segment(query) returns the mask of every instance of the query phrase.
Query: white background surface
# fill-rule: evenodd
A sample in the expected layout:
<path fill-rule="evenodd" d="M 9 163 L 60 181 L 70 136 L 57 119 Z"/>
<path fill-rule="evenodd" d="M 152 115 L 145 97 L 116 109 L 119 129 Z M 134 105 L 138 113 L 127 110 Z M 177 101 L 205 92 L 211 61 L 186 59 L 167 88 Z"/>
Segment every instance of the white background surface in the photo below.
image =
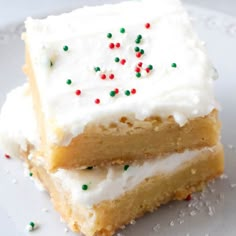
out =
<path fill-rule="evenodd" d="M 236 19 L 218 12 L 190 7 L 192 16 L 196 19 L 195 26 L 202 39 L 206 41 L 210 56 L 219 72 L 220 78 L 216 83 L 216 95 L 223 107 L 221 115 L 223 123 L 222 137 L 226 152 L 226 173 L 229 178 L 219 180 L 209 188 L 204 195 L 195 194 L 195 199 L 188 208 L 189 202 L 172 203 L 163 207 L 153 214 L 149 214 L 136 222 L 135 226 L 130 226 L 120 233 L 126 236 L 152 236 L 156 235 L 177 236 L 185 235 L 196 236 L 223 236 L 236 236 L 235 216 L 236 208 L 236 188 L 232 187 L 236 182 L 236 130 L 235 126 L 236 116 L 235 108 L 236 102 Z M 40 228 L 30 234 L 35 236 L 74 235 L 72 232 L 64 233 L 65 224 L 60 223 L 58 214 L 54 212 L 46 193 L 37 190 L 31 180 L 23 175 L 22 164 L 14 159 L 6 160 L 0 154 L 0 236 L 24 236 L 29 234 L 25 232 L 25 226 L 29 221 L 34 220 L 40 224 Z M 23 44 L 19 38 L 14 36 L 15 27 L 28 15 L 43 16 L 53 12 L 62 12 L 86 4 L 109 2 L 104 0 L 96 1 L 89 0 L 85 1 L 66 0 L 50 1 L 34 1 L 30 0 L 18 1 L 11 0 L 7 1 L 0 0 L 0 107 L 3 102 L 7 91 L 25 81 L 21 68 L 24 61 L 24 53 Z M 201 6 L 219 10 L 230 15 L 236 15 L 236 1 L 211 0 L 207 1 L 201 0 L 187 0 L 183 2 L 191 2 Z M 157 224 L 161 224 L 157 232 L 153 229 Z M 47 208 L 50 212 L 43 212 L 42 208 Z M 7 31 L 8 36 L 4 38 Z M 119 2 L 115 0 L 111 2 Z"/>

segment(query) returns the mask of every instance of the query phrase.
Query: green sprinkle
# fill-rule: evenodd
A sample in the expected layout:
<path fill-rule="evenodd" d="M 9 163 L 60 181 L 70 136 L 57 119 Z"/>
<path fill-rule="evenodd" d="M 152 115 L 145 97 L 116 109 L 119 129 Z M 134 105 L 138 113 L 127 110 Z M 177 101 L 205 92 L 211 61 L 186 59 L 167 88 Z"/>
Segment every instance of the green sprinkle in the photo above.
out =
<path fill-rule="evenodd" d="M 87 166 L 87 170 L 92 170 L 93 168 L 93 166 L 89 166 L 88 168 Z"/>
<path fill-rule="evenodd" d="M 141 54 L 144 54 L 144 50 L 142 48 L 140 51 Z"/>
<path fill-rule="evenodd" d="M 127 171 L 129 167 L 129 165 L 125 165 L 124 167 L 124 171 Z"/>
<path fill-rule="evenodd" d="M 139 78 L 141 77 L 141 73 L 139 71 L 137 74 L 136 72 L 136 77 Z"/>
<path fill-rule="evenodd" d="M 32 171 L 31 173 L 30 171 L 29 176 L 32 177 L 33 175 Z"/>
<path fill-rule="evenodd" d="M 116 95 L 115 91 L 111 91 L 110 94 L 111 97 L 114 97 Z"/>
<path fill-rule="evenodd" d="M 151 71 L 153 68 L 153 67 L 150 63 L 150 65 L 148 65 L 148 67 Z"/>
<path fill-rule="evenodd" d="M 130 91 L 128 90 L 126 90 L 125 93 L 126 96 L 130 96 Z"/>
<path fill-rule="evenodd" d="M 120 28 L 120 33 L 125 33 L 125 28 Z"/>
<path fill-rule="evenodd" d="M 82 184 L 82 190 L 86 191 L 88 189 L 88 185 L 84 184 L 83 186 Z"/>
<path fill-rule="evenodd" d="M 68 51 L 69 49 L 69 48 L 66 44 L 63 48 L 64 51 Z"/>
<path fill-rule="evenodd" d="M 53 65 L 53 63 L 50 59 L 50 67 L 54 66 Z"/>
<path fill-rule="evenodd" d="M 115 60 L 115 62 L 119 62 L 120 61 L 119 57 L 116 57 Z"/>
<path fill-rule="evenodd" d="M 140 48 L 139 47 L 135 47 L 134 50 L 135 52 L 139 52 L 140 50 Z"/>
<path fill-rule="evenodd" d="M 65 82 L 69 85 L 71 85 L 72 81 L 69 79 Z"/>
<path fill-rule="evenodd" d="M 96 72 L 100 71 L 100 67 L 96 67 L 94 68 L 95 72 Z"/>
<path fill-rule="evenodd" d="M 140 44 L 141 40 L 137 38 L 135 41 L 136 44 Z"/>
<path fill-rule="evenodd" d="M 137 39 L 141 40 L 142 39 L 142 35 L 138 35 L 137 38 Z"/>
<path fill-rule="evenodd" d="M 174 68 L 178 67 L 177 66 L 177 64 L 176 63 L 172 63 L 171 67 L 172 66 Z"/>
<path fill-rule="evenodd" d="M 33 229 L 35 227 L 35 223 L 34 222 L 30 222 L 29 224 Z"/>
<path fill-rule="evenodd" d="M 107 38 L 112 38 L 112 34 L 110 33 L 108 33 L 107 36 Z"/>

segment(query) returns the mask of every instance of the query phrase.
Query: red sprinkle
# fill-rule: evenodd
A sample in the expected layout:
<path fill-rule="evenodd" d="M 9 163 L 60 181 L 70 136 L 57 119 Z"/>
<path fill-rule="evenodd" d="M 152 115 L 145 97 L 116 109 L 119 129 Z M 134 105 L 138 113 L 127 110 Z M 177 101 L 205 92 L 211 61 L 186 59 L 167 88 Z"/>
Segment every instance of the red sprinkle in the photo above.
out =
<path fill-rule="evenodd" d="M 101 74 L 101 79 L 104 79 L 102 80 L 106 79 L 106 75 L 105 74 Z"/>
<path fill-rule="evenodd" d="M 10 159 L 10 155 L 6 154 L 5 153 L 5 158 Z"/>
<path fill-rule="evenodd" d="M 117 88 L 115 88 L 114 91 L 117 95 L 119 93 L 119 89 Z"/>
<path fill-rule="evenodd" d="M 136 71 L 137 73 L 141 71 L 142 70 L 138 67 L 136 67 L 135 69 L 135 73 Z"/>
<path fill-rule="evenodd" d="M 114 77 L 114 74 L 110 74 L 109 77 L 110 79 L 114 79 L 115 75 Z"/>
<path fill-rule="evenodd" d="M 150 71 L 150 70 L 151 69 L 147 68 L 145 69 L 148 74 Z"/>
<path fill-rule="evenodd" d="M 123 65 L 127 62 L 125 61 L 127 60 L 123 59 L 119 62 Z"/>
<path fill-rule="evenodd" d="M 151 23 L 146 23 L 145 26 L 145 28 L 149 29 L 151 25 L 149 24 Z"/>
<path fill-rule="evenodd" d="M 100 104 L 100 99 L 96 98 L 98 99 L 95 99 L 95 103 L 98 104 Z"/>
<path fill-rule="evenodd" d="M 143 63 L 141 62 L 139 62 L 138 65 L 140 67 L 142 67 Z"/>
<path fill-rule="evenodd" d="M 110 43 L 109 46 L 110 49 L 114 49 L 115 46 L 114 43 Z"/>
<path fill-rule="evenodd" d="M 76 90 L 76 92 L 75 92 L 77 96 L 81 95 L 81 90 Z"/>
<path fill-rule="evenodd" d="M 132 88 L 134 89 L 131 89 L 131 93 L 134 94 L 136 93 L 136 89 Z"/>
<path fill-rule="evenodd" d="M 188 201 L 192 200 L 192 197 L 190 193 L 186 198 L 185 200 Z"/>
<path fill-rule="evenodd" d="M 137 52 L 136 55 L 136 57 L 140 58 L 142 56 L 141 52 Z"/>
<path fill-rule="evenodd" d="M 120 48 L 120 43 L 116 43 L 116 47 L 119 48 Z"/>

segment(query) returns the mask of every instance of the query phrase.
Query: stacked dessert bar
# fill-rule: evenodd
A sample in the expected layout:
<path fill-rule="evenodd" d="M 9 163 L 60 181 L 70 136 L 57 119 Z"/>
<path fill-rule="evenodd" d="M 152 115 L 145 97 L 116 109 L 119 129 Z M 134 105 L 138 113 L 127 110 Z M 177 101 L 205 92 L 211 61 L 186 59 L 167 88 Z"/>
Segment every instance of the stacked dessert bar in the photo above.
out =
<path fill-rule="evenodd" d="M 143 0 L 123 2 L 118 4 L 82 8 L 69 13 L 38 20 L 28 18 L 25 23 L 26 31 L 23 35 L 26 51 L 26 62 L 24 70 L 30 82 L 10 92 L 2 109 L 0 120 L 0 142 L 2 149 L 12 155 L 22 157 L 33 173 L 33 177 L 39 180 L 48 191 L 55 206 L 72 230 L 81 232 L 88 236 L 113 235 L 115 231 L 145 213 L 152 211 L 171 200 L 183 200 L 191 193 L 201 190 L 208 181 L 220 175 L 223 171 L 223 150 L 220 141 L 220 123 L 218 119 L 218 106 L 213 95 L 213 82 L 217 75 L 206 53 L 204 45 L 195 34 L 186 11 L 178 0 Z"/>

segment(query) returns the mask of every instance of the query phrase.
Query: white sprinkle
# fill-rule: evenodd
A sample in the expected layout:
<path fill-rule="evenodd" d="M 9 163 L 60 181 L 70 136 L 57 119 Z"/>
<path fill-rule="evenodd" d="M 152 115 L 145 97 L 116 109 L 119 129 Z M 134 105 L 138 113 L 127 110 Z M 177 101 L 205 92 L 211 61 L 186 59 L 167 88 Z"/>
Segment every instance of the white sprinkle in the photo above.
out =
<path fill-rule="evenodd" d="M 227 145 L 229 149 L 233 149 L 233 145 L 231 144 L 229 144 Z"/>
<path fill-rule="evenodd" d="M 17 182 L 17 180 L 16 179 L 12 179 L 12 184 L 16 184 Z"/>
<path fill-rule="evenodd" d="M 64 232 L 66 233 L 69 232 L 68 228 L 64 228 Z"/>
<path fill-rule="evenodd" d="M 124 234 L 118 233 L 117 236 L 126 236 Z"/>
<path fill-rule="evenodd" d="M 213 216 L 215 211 L 214 208 L 214 207 L 209 206 L 208 209 L 208 214 L 209 216 Z"/>
<path fill-rule="evenodd" d="M 184 220 L 179 220 L 179 224 L 183 224 L 184 222 Z"/>
<path fill-rule="evenodd" d="M 205 236 L 209 236 L 209 233 L 206 233 Z"/>
<path fill-rule="evenodd" d="M 236 184 L 231 184 L 231 186 L 230 184 L 231 188 L 235 188 L 236 186 Z"/>
<path fill-rule="evenodd" d="M 222 174 L 220 177 L 220 179 L 225 180 L 223 179 L 228 179 L 228 176 L 226 174 Z"/>
<path fill-rule="evenodd" d="M 175 223 L 173 222 L 175 221 L 171 221 L 170 224 L 171 227 L 173 227 Z"/>
<path fill-rule="evenodd" d="M 195 216 L 196 215 L 196 211 L 191 211 L 190 214 L 191 216 Z"/>
<path fill-rule="evenodd" d="M 28 160 L 32 160 L 33 158 L 33 154 L 32 153 L 28 155 Z"/>
<path fill-rule="evenodd" d="M 44 212 L 48 212 L 48 209 L 46 208 L 42 208 L 43 213 Z"/>
<path fill-rule="evenodd" d="M 187 233 L 186 236 L 190 236 L 190 233 Z"/>
<path fill-rule="evenodd" d="M 156 232 L 158 232 L 160 228 L 160 224 L 157 224 L 157 225 L 153 227 L 153 230 Z"/>

